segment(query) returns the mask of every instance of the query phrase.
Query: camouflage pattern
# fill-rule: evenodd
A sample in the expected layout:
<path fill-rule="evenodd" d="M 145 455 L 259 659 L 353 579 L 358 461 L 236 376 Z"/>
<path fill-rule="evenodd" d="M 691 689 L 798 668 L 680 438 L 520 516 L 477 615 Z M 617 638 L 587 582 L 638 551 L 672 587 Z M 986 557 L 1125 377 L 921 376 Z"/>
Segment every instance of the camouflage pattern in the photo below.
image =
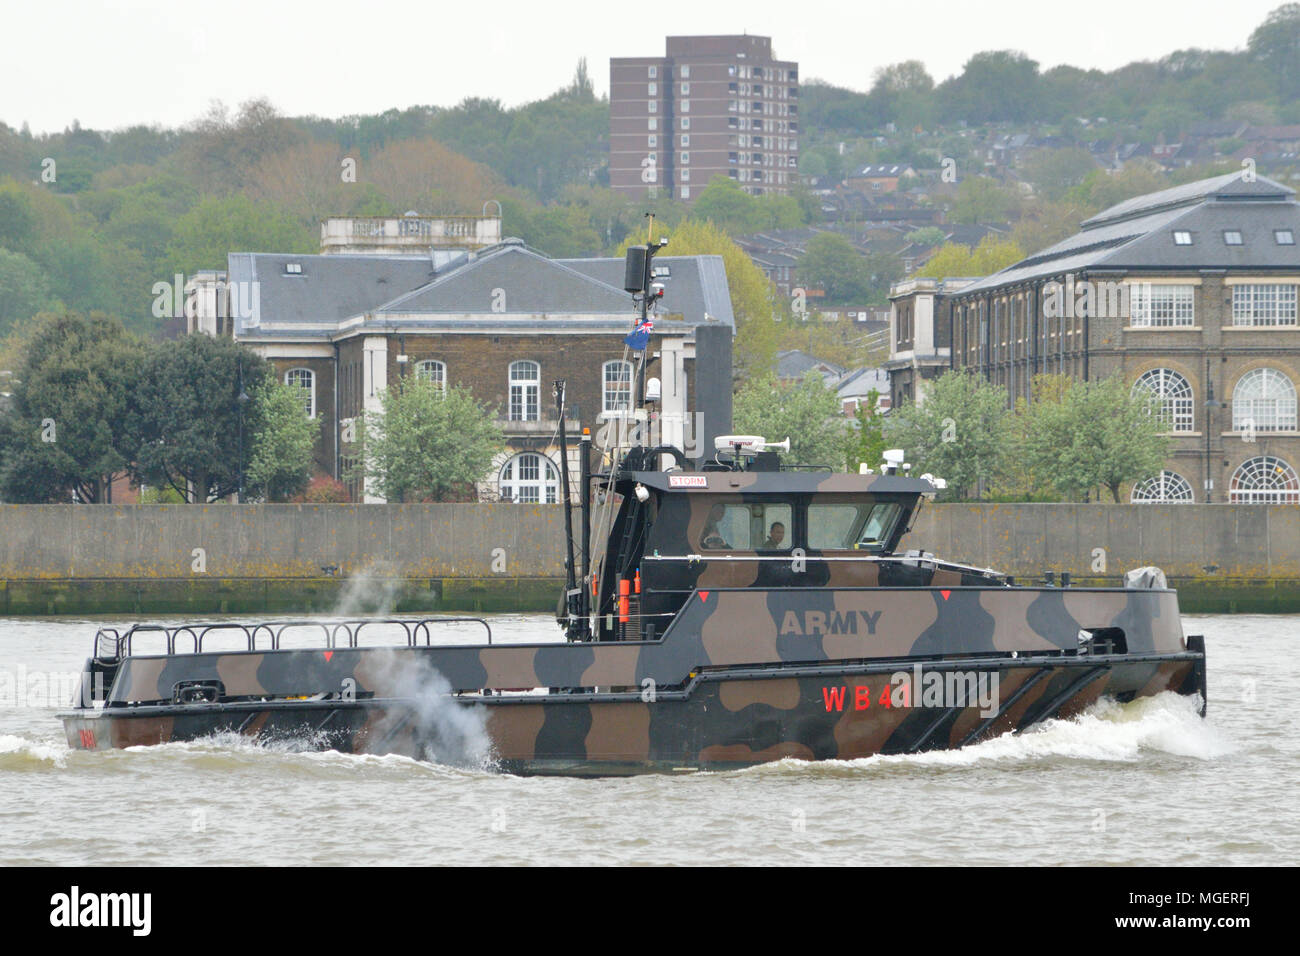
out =
<path fill-rule="evenodd" d="M 962 745 L 1059 716 L 1071 716 L 1104 695 L 1122 701 L 1166 691 L 1205 697 L 1204 644 L 1184 637 L 1173 590 L 1012 587 L 997 573 L 948 564 L 927 555 L 892 556 L 928 482 L 888 476 L 713 472 L 691 489 L 670 486 L 674 473 L 636 472 L 616 483 L 619 502 L 597 583 L 596 640 L 516 645 L 357 647 L 125 656 L 109 665 L 105 706 L 63 714 L 70 746 L 95 749 L 190 739 L 218 732 L 309 738 L 313 745 L 355 752 L 437 753 L 437 727 L 418 717 L 427 693 L 481 713 L 497 767 L 519 773 L 607 774 L 736 767 L 780 758 L 843 759 Z M 716 501 L 788 501 L 797 516 L 808 501 L 849 494 L 899 502 L 903 514 L 880 553 L 808 551 L 805 562 L 771 550 L 703 554 L 689 545 L 700 540 L 708 510 Z M 890 706 L 890 681 L 919 663 L 931 672 L 997 677 L 997 712 L 965 698 Z M 614 580 L 636 570 L 643 585 L 627 624 L 619 624 Z M 412 689 L 411 674 L 437 675 L 436 689 Z M 637 481 L 654 491 L 644 505 L 631 493 Z M 795 518 L 791 543 L 802 544 L 803 520 Z"/>

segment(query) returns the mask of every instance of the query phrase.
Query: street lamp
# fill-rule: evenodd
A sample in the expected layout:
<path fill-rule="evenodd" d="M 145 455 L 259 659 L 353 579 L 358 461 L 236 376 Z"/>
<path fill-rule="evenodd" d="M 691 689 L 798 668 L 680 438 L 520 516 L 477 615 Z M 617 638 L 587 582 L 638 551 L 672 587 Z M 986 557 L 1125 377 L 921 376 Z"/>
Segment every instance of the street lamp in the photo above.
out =
<path fill-rule="evenodd" d="M 237 490 L 238 503 L 243 504 L 243 482 L 244 478 L 243 471 L 243 442 L 244 420 L 244 407 L 250 399 L 244 387 L 242 367 L 242 362 L 239 362 L 238 369 L 239 393 L 237 397 L 237 405 L 239 421 Z"/>

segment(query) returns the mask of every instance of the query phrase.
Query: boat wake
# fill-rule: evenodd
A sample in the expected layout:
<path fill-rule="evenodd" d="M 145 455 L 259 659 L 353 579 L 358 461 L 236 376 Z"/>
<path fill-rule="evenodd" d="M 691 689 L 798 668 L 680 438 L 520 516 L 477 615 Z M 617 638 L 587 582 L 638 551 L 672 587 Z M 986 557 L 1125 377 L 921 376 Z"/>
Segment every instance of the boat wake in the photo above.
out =
<path fill-rule="evenodd" d="M 791 759 L 753 768 L 743 772 L 825 772 L 839 775 L 867 770 L 878 771 L 904 766 L 957 768 L 1058 759 L 1134 763 L 1153 753 L 1208 761 L 1234 752 L 1235 744 L 1199 713 L 1200 699 L 1168 692 L 1122 704 L 1103 699 L 1075 718 L 1049 720 L 1022 733 L 1002 735 L 959 750 L 938 750 L 915 754 L 879 755 L 854 760 L 811 763 Z"/>
<path fill-rule="evenodd" d="M 68 756 L 72 751 L 63 743 L 50 743 L 35 741 L 23 737 L 0 733 L 0 772 L 56 769 L 65 767 Z"/>

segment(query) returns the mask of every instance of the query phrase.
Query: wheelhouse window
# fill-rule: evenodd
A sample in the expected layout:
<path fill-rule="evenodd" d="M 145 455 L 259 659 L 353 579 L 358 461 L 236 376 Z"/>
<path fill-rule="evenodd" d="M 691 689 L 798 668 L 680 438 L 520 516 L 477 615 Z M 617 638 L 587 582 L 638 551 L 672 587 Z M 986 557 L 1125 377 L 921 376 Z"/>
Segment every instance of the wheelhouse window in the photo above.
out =
<path fill-rule="evenodd" d="M 301 396 L 305 412 L 308 418 L 314 418 L 316 413 L 315 402 L 314 374 L 311 370 L 304 368 L 294 368 L 285 373 L 285 384 L 301 389 Z"/>
<path fill-rule="evenodd" d="M 603 386 L 603 398 L 602 407 L 604 412 L 617 412 L 630 410 L 632 406 L 632 363 L 624 361 L 612 361 L 604 363 Z"/>
<path fill-rule="evenodd" d="M 883 550 L 900 518 L 902 508 L 898 502 L 867 501 L 821 502 L 815 501 L 808 506 L 808 548 L 819 550 Z"/>
<path fill-rule="evenodd" d="M 417 379 L 434 384 L 439 390 L 445 394 L 446 386 L 446 367 L 443 362 L 435 360 L 424 360 L 416 364 L 416 373 Z"/>
<path fill-rule="evenodd" d="M 787 502 L 732 502 L 716 501 L 709 505 L 699 543 L 702 551 L 747 551 L 764 550 L 787 551 L 793 546 L 793 506 Z"/>
<path fill-rule="evenodd" d="M 540 367 L 538 363 L 530 361 L 518 361 L 511 363 L 509 370 L 509 421 L 538 421 L 540 416 Z"/>
<path fill-rule="evenodd" d="M 557 503 L 559 499 L 558 469 L 547 457 L 536 453 L 523 453 L 508 460 L 500 473 L 499 484 L 502 498 L 520 503 Z"/>

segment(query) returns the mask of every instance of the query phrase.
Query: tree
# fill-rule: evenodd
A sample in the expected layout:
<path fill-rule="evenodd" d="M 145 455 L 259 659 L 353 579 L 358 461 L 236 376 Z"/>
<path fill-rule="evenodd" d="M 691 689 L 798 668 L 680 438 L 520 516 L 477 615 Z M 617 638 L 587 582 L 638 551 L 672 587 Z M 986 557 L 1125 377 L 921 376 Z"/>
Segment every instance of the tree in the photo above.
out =
<path fill-rule="evenodd" d="M 825 385 L 820 375 L 810 370 L 800 382 L 782 383 L 769 376 L 746 381 L 735 395 L 733 406 L 733 419 L 737 433 L 762 435 L 771 441 L 791 440 L 791 451 L 783 458 L 790 463 L 839 467 L 844 460 L 845 432 L 846 426 L 835 391 Z"/>
<path fill-rule="evenodd" d="M 202 269 L 224 269 L 230 252 L 312 253 L 318 248 L 318 237 L 286 211 L 269 202 L 255 202 L 241 194 L 224 198 L 206 197 L 176 222 L 175 239 L 168 245 L 168 274 L 157 278 L 167 282 L 173 272 L 189 275 Z"/>
<path fill-rule="evenodd" d="M 35 315 L 52 304 L 49 279 L 41 267 L 24 254 L 0 248 L 0 336 L 4 335 L 18 323 Z"/>
<path fill-rule="evenodd" d="M 982 175 L 964 178 L 958 186 L 950 213 L 951 222 L 968 224 L 989 224 L 1007 222 L 1020 206 L 1019 196 L 1012 190 L 1000 185 L 993 179 Z"/>
<path fill-rule="evenodd" d="M 736 326 L 735 363 L 738 375 L 758 377 L 772 372 L 782 329 L 781 320 L 784 309 L 777 301 L 774 287 L 749 256 L 716 225 L 690 219 L 666 231 L 671 241 L 664 254 L 673 256 L 716 255 L 722 256 Z M 623 255 L 629 245 L 643 241 L 644 231 L 629 237 L 617 254 Z M 671 297 L 665 299 L 661 308 L 672 311 Z"/>
<path fill-rule="evenodd" d="M 1170 438 L 1160 433 L 1163 427 L 1158 416 L 1152 415 L 1148 399 L 1140 394 L 1135 396 L 1119 375 L 1100 381 L 1074 381 L 1059 399 L 1038 400 L 1029 406 L 1021 453 L 1027 466 L 1072 500 L 1079 500 L 1100 485 L 1109 490 L 1115 503 L 1119 503 L 1121 485 L 1158 473 L 1167 457 Z"/>
<path fill-rule="evenodd" d="M 247 461 L 255 418 L 249 403 L 239 401 L 241 383 L 251 398 L 272 374 L 270 364 L 244 346 L 229 339 L 195 334 L 155 346 L 144 363 L 129 426 L 136 453 L 133 470 L 139 482 L 158 487 L 169 486 L 193 503 L 207 503 L 238 491 L 241 466 Z M 243 436 L 242 457 L 240 443 L 241 425 Z"/>
<path fill-rule="evenodd" d="M 1001 238 L 990 232 L 973 250 L 962 244 L 949 243 L 943 246 L 921 267 L 916 270 L 915 275 L 934 278 L 983 276 L 992 274 L 1024 259 L 1024 253 L 1014 241 Z"/>
<path fill-rule="evenodd" d="M 1039 149 L 1030 154 L 1024 165 L 1024 176 L 1037 190 L 1042 197 L 1051 200 L 1060 200 L 1070 188 L 1079 185 L 1089 173 L 1097 169 L 1097 163 L 1087 149 L 1077 148 L 1062 149 Z"/>
<path fill-rule="evenodd" d="M 865 259 L 843 235 L 824 231 L 812 237 L 806 244 L 804 254 L 798 259 L 796 268 L 799 282 L 808 287 L 822 289 L 827 304 L 852 304 L 863 301 L 870 295 L 871 285 Z"/>
<path fill-rule="evenodd" d="M 358 463 L 351 477 L 372 480 L 376 491 L 389 501 L 417 501 L 474 500 L 474 485 L 488 473 L 493 457 L 503 446 L 503 435 L 492 411 L 476 402 L 469 390 L 454 386 L 445 390 L 435 383 L 416 377 L 406 377 L 381 393 L 382 413 L 377 419 L 363 415 L 358 423 L 356 452 Z"/>
<path fill-rule="evenodd" d="M 846 469 L 851 473 L 858 473 L 860 465 L 864 464 L 873 469 L 878 467 L 889 443 L 884 434 L 885 416 L 876 408 L 880 393 L 872 389 L 854 412 L 853 428 L 848 434 L 845 444 Z"/>
<path fill-rule="evenodd" d="M 133 448 L 125 425 L 144 356 L 144 346 L 126 333 L 121 324 L 100 314 L 85 316 L 70 313 L 40 315 L 31 333 L 13 393 L 13 410 L 6 417 L 0 443 L 3 447 L 0 492 L 6 500 L 18 502 L 68 501 L 71 496 L 82 502 L 103 502 L 114 475 L 127 471 Z"/>
<path fill-rule="evenodd" d="M 1248 48 L 1252 56 L 1259 60 L 1274 77 L 1281 99 L 1292 99 L 1300 96 L 1300 3 L 1285 3 L 1273 10 L 1266 19 L 1251 35 L 1248 42 Z"/>
<path fill-rule="evenodd" d="M 245 490 L 251 496 L 260 496 L 272 501 L 284 501 L 306 490 L 312 474 L 314 444 L 320 432 L 321 419 L 305 415 L 301 389 L 269 378 L 251 392 L 251 425 L 252 437 L 246 472 Z"/>
<path fill-rule="evenodd" d="M 980 497 L 984 487 L 998 477 L 1003 470 L 1008 449 L 1009 424 L 1006 391 L 969 372 L 947 372 L 930 382 L 921 401 L 904 404 L 892 411 L 886 424 L 886 434 L 891 445 L 903 448 L 915 474 L 928 472 L 946 480 L 949 486 L 948 495 Z"/>

